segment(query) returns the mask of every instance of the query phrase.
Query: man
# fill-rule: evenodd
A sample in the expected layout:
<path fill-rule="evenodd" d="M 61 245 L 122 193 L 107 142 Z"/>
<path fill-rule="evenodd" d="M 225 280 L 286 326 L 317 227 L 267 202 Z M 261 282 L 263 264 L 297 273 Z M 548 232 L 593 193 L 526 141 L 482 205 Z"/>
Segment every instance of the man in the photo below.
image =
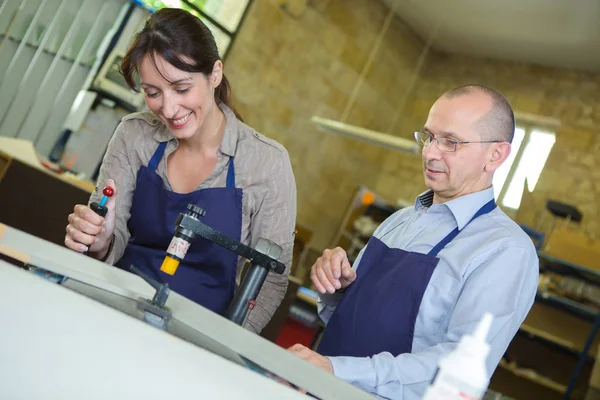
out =
<path fill-rule="evenodd" d="M 469 85 L 450 90 L 434 103 L 422 132 L 415 132 L 416 140 L 423 145 L 423 173 L 428 191 L 417 197 L 414 207 L 402 209 L 382 223 L 351 267 L 343 249 L 326 250 L 312 267 L 311 278 L 320 295 L 319 313 L 327 326 L 316 353 L 300 345 L 293 346 L 290 350 L 310 362 L 369 392 L 388 399 L 422 399 L 425 390 L 433 380 L 440 358 L 455 348 L 461 336 L 472 332 L 485 311 L 495 316 L 487 338 L 491 346 L 487 361 L 487 372 L 491 376 L 510 342 L 533 304 L 538 283 L 539 263 L 532 240 L 495 205 L 492 183 L 494 173 L 509 156 L 515 125 L 513 112 L 506 98 L 494 89 L 478 85 Z"/>

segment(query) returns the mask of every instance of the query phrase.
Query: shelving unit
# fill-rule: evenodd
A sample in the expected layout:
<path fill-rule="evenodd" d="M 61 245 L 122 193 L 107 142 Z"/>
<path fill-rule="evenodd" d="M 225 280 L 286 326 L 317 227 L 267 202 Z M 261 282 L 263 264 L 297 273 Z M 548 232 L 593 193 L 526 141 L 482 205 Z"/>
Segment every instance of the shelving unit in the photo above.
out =
<path fill-rule="evenodd" d="M 547 344 L 557 346 L 558 349 L 568 351 L 577 356 L 581 355 L 582 349 L 577 348 L 577 347 L 573 342 L 556 336 L 544 331 L 528 325 L 525 323 L 521 325 L 520 330 L 523 333 L 528 335 L 532 338 L 538 340 L 546 342 Z M 592 362 L 595 361 L 595 357 L 588 354 L 587 356 L 587 360 Z"/>
<path fill-rule="evenodd" d="M 491 387 L 520 400 L 583 399 L 591 371 L 596 359 L 599 340 L 596 336 L 600 322 L 600 307 L 590 303 L 587 304 L 540 287 L 537 293 L 534 306 L 512 342 L 492 379 Z M 600 271 L 560 259 L 543 251 L 539 251 L 540 273 L 552 273 L 580 279 L 588 284 L 600 285 Z"/>
<path fill-rule="evenodd" d="M 543 251 L 538 251 L 538 255 L 540 259 L 545 265 L 547 267 L 558 272 L 568 273 L 590 281 L 600 283 L 600 271 L 564 260 L 562 260 Z"/>
<path fill-rule="evenodd" d="M 505 361 L 501 360 L 499 367 L 517 376 L 525 379 L 558 393 L 563 394 L 566 392 L 567 388 L 566 386 L 558 383 L 548 378 L 530 373 L 511 365 Z"/>
<path fill-rule="evenodd" d="M 544 302 L 555 307 L 561 308 L 573 314 L 585 319 L 592 320 L 596 317 L 597 311 L 590 307 L 573 300 L 541 290 L 538 290 L 536 297 L 536 301 Z"/>

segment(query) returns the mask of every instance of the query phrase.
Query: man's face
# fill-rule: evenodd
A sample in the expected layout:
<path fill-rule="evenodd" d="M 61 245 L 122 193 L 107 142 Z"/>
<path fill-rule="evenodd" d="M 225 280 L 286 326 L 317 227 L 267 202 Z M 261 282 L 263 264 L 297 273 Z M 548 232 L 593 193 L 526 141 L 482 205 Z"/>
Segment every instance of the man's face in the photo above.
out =
<path fill-rule="evenodd" d="M 489 158 L 491 154 L 488 144 L 457 144 L 455 152 L 446 152 L 439 149 L 437 143 L 434 139 L 429 145 L 424 147 L 422 152 L 424 177 L 426 186 L 434 191 L 434 202 L 438 203 L 446 201 L 487 188 L 491 183 L 491 174 L 485 170 Z M 488 97 L 478 93 L 473 93 L 453 98 L 441 98 L 432 106 L 423 132 L 431 133 L 435 138 L 447 137 L 462 142 L 479 141 L 483 140 L 478 129 L 478 120 L 486 114 L 492 108 L 492 101 Z"/>

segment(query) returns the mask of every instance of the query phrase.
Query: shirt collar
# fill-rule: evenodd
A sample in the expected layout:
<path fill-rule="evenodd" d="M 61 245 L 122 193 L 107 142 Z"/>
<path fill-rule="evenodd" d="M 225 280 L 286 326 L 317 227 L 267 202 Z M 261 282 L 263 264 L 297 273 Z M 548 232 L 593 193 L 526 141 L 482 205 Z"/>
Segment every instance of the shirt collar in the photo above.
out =
<path fill-rule="evenodd" d="M 424 208 L 428 208 L 432 205 L 433 201 L 433 196 L 434 194 L 432 190 L 428 190 L 418 195 L 415 201 L 415 210 L 423 209 Z"/>
<path fill-rule="evenodd" d="M 222 153 L 232 157 L 235 155 L 239 135 L 238 126 L 239 121 L 231 109 L 223 103 L 219 103 L 219 107 L 224 113 L 226 120 L 226 124 L 222 141 L 219 149 Z M 159 142 L 171 141 L 170 140 L 176 139 L 168 129 L 168 128 L 159 121 L 158 118 L 154 117 L 151 122 L 154 126 L 160 124 L 160 127 L 156 131 L 153 138 Z"/>
<path fill-rule="evenodd" d="M 494 191 L 492 187 L 486 189 L 456 198 L 441 204 L 451 211 L 457 223 L 458 229 L 461 230 L 468 224 L 471 219 L 479 209 L 491 200 L 494 199 Z M 415 203 L 415 210 L 431 207 L 433 200 L 433 190 L 429 190 L 417 196 Z"/>
<path fill-rule="evenodd" d="M 239 136 L 239 122 L 236 116 L 232 110 L 226 105 L 224 103 L 220 103 L 219 106 L 223 112 L 226 118 L 226 123 L 224 135 L 223 139 L 220 146 L 220 151 L 225 154 L 231 157 L 235 155 L 237 144 Z"/>

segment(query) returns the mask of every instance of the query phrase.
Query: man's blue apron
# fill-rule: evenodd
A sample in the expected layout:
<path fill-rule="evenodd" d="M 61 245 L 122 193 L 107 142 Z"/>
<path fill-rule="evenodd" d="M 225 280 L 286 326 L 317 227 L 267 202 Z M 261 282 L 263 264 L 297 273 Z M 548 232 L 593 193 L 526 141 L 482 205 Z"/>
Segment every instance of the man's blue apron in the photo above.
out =
<path fill-rule="evenodd" d="M 175 224 L 178 214 L 187 212 L 188 203 L 196 204 L 206 211 L 206 216 L 202 218 L 202 222 L 232 238 L 240 241 L 242 221 L 242 189 L 236 189 L 234 163 L 233 156 L 229 162 L 226 187 L 202 189 L 188 194 L 180 194 L 165 189 L 163 181 L 155 171 L 163 156 L 167 142 L 161 142 L 147 166 L 141 166 L 138 173 L 128 226 L 131 236 L 123 256 L 116 266 L 128 270 L 131 263 L 160 282 L 167 283 L 172 290 L 219 314 L 224 315 L 233 297 L 235 286 L 238 256 L 231 252 L 201 237 L 196 237 L 173 277 L 159 270 L 175 231 Z"/>
<path fill-rule="evenodd" d="M 388 247 L 379 239 L 371 236 L 357 270 L 357 278 L 347 289 L 327 325 L 318 348 L 318 353 L 327 356 L 342 356 L 369 357 L 382 352 L 389 352 L 395 356 L 411 352 L 415 323 L 422 299 L 436 265 L 439 261 L 438 254 L 446 245 L 458 235 L 460 231 L 456 228 L 426 254 L 412 252 Z M 492 200 L 479 209 L 470 221 L 493 210 L 497 206 Z"/>

